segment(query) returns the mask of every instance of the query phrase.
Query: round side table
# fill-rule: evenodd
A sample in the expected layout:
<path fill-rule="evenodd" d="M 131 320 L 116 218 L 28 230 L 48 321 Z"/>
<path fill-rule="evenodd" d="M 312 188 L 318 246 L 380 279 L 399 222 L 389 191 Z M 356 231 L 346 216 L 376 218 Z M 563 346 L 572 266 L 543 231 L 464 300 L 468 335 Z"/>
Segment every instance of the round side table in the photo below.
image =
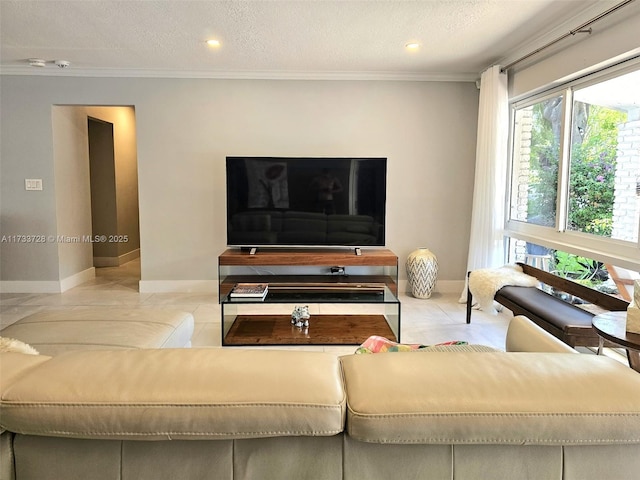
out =
<path fill-rule="evenodd" d="M 593 317 L 592 322 L 593 327 L 599 337 L 599 341 L 598 354 L 601 354 L 605 340 L 625 348 L 627 352 L 627 357 L 631 368 L 640 372 L 640 334 L 631 333 L 626 331 L 626 310 L 619 312 L 609 312 L 597 315 Z"/>

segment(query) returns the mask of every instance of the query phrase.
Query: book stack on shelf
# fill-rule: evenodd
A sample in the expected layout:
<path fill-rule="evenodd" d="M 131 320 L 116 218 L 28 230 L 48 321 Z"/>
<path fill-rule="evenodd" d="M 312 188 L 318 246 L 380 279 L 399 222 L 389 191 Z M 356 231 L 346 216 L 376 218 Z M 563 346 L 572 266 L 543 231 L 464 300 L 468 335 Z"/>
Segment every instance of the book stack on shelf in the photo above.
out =
<path fill-rule="evenodd" d="M 264 283 L 237 283 L 234 287 L 230 294 L 230 297 L 235 298 L 241 298 L 264 299 L 268 292 L 268 284 Z"/>

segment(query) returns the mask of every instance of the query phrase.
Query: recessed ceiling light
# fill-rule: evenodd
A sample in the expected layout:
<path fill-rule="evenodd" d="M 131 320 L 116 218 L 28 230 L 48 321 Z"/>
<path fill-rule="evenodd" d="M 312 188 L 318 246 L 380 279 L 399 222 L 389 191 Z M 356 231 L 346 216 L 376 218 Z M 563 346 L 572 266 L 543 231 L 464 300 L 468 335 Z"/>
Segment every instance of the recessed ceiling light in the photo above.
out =
<path fill-rule="evenodd" d="M 219 40 L 214 39 L 210 39 L 209 41 L 208 39 L 206 43 L 211 47 L 218 47 L 221 45 Z"/>
<path fill-rule="evenodd" d="M 417 50 L 420 46 L 420 44 L 416 42 L 410 42 L 405 44 L 405 48 L 409 49 L 410 50 Z"/>
<path fill-rule="evenodd" d="M 43 59 L 35 58 L 30 58 L 29 60 L 28 58 L 29 65 L 33 67 L 45 67 L 46 63 L 47 62 Z"/>

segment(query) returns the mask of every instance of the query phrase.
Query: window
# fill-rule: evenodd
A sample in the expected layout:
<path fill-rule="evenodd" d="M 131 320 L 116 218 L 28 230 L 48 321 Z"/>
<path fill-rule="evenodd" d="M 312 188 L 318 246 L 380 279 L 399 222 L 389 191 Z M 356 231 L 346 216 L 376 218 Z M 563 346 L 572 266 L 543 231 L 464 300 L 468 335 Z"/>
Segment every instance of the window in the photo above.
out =
<path fill-rule="evenodd" d="M 638 272 L 619 267 L 611 264 L 607 264 L 582 256 L 558 250 L 551 249 L 512 238 L 509 243 L 509 262 L 522 262 L 549 272 L 555 275 L 599 291 L 622 299 L 630 303 L 633 298 L 633 281 L 640 279 Z M 573 304 L 578 298 L 568 297 Z M 588 304 L 585 308 L 590 309 L 596 308 Z M 583 305 L 584 301 L 580 299 L 579 304 Z M 543 287 L 544 291 L 552 292 Z"/>
<path fill-rule="evenodd" d="M 558 178 L 559 152 L 561 143 L 559 115 L 558 110 L 563 106 L 563 96 L 559 95 L 548 98 L 515 111 L 514 161 L 512 171 L 512 183 L 511 218 L 533 224 L 554 227 L 556 223 L 556 207 Z"/>
<path fill-rule="evenodd" d="M 640 69 L 634 68 L 584 79 L 512 105 L 511 171 L 509 217 L 506 228 L 510 236 L 528 242 L 640 270 L 638 233 L 640 228 Z"/>
<path fill-rule="evenodd" d="M 638 216 L 640 205 L 636 198 L 636 186 L 640 165 L 639 123 L 632 120 L 640 111 L 640 103 L 634 103 L 634 96 L 640 97 L 640 72 L 635 72 L 574 91 L 573 100 L 570 151 L 568 220 L 567 229 L 623 240 L 638 242 Z"/>

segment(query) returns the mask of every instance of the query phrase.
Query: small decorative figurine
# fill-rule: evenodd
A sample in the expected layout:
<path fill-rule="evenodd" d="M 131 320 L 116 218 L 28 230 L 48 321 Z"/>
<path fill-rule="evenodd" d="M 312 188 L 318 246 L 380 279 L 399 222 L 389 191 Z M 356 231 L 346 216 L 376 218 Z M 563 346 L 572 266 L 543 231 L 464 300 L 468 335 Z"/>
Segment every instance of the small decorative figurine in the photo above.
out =
<path fill-rule="evenodd" d="M 296 326 L 300 328 L 305 327 L 305 328 L 309 327 L 309 320 L 310 316 L 309 311 L 309 306 L 295 306 L 295 307 L 291 315 L 291 324 Z"/>

